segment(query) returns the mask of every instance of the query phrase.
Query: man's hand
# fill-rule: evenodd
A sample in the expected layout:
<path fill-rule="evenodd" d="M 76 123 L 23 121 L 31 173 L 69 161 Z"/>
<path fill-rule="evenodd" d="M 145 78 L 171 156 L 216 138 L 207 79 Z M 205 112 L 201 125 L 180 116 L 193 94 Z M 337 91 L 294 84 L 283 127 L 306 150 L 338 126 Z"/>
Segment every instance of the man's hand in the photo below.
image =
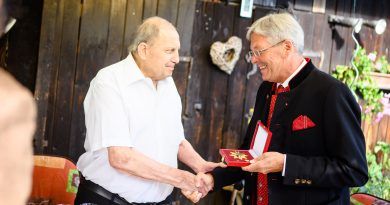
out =
<path fill-rule="evenodd" d="M 201 197 L 202 199 L 202 193 L 200 193 L 197 191 L 192 191 L 194 192 L 185 190 L 182 189 L 181 191 L 183 195 L 194 203 L 197 203 L 200 199 Z"/>
<path fill-rule="evenodd" d="M 196 185 L 198 189 L 198 191 L 191 191 L 183 189 L 181 191 L 183 195 L 194 203 L 196 203 L 202 198 L 206 196 L 209 191 L 213 188 L 214 184 L 214 180 L 211 174 L 198 173 L 196 177 Z"/>
<path fill-rule="evenodd" d="M 264 153 L 259 157 L 251 161 L 251 164 L 241 168 L 245 171 L 252 172 L 258 172 L 264 174 L 266 174 L 276 172 L 280 172 L 283 170 L 284 162 L 284 154 L 283 154 L 276 152 L 268 152 Z"/>
<path fill-rule="evenodd" d="M 205 161 L 204 162 L 201 169 L 197 170 L 200 174 L 201 172 L 204 173 L 209 172 L 213 170 L 217 167 L 226 168 L 227 166 L 222 162 L 217 163 L 213 162 Z"/>
<path fill-rule="evenodd" d="M 198 191 L 202 193 L 202 198 L 207 195 L 208 192 L 213 189 L 214 185 L 214 180 L 212 175 L 211 174 L 199 173 L 198 173 L 196 177 L 197 185 L 201 185 L 198 187 Z"/>
<path fill-rule="evenodd" d="M 194 174 L 191 173 L 187 171 L 181 171 L 181 176 L 180 183 L 176 186 L 179 188 L 183 190 L 185 190 L 191 192 L 197 192 L 199 187 L 201 187 L 201 183 Z"/>

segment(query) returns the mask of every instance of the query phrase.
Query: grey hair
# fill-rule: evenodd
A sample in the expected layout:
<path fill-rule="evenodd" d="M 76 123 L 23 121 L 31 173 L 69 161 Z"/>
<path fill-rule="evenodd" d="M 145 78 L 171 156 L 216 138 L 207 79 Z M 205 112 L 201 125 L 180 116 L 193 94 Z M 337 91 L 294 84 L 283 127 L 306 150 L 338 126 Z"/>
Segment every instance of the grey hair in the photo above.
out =
<path fill-rule="evenodd" d="M 252 33 L 255 33 L 267 37 L 268 42 L 273 44 L 279 42 L 283 40 L 291 40 L 300 53 L 304 52 L 303 51 L 304 45 L 304 34 L 303 30 L 301 26 L 293 16 L 288 13 L 281 13 L 277 14 L 269 14 L 255 21 L 248 30 L 246 37 L 249 41 Z"/>
<path fill-rule="evenodd" d="M 133 33 L 132 40 L 128 48 L 129 53 L 137 51 L 137 48 L 140 43 L 144 42 L 153 43 L 154 38 L 158 37 L 160 31 L 161 25 L 169 25 L 173 27 L 174 27 L 170 22 L 160 17 L 154 16 L 156 17 L 151 17 L 144 20 L 142 24 L 137 28 L 136 32 Z"/>

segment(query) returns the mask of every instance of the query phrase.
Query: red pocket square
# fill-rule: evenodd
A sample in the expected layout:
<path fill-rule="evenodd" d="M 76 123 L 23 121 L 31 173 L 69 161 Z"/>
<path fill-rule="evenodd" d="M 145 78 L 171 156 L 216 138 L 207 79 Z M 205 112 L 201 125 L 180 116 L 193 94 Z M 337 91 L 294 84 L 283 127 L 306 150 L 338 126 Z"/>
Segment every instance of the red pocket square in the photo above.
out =
<path fill-rule="evenodd" d="M 293 131 L 295 131 L 307 129 L 315 126 L 315 124 L 310 118 L 305 115 L 301 115 L 294 119 L 292 126 Z"/>

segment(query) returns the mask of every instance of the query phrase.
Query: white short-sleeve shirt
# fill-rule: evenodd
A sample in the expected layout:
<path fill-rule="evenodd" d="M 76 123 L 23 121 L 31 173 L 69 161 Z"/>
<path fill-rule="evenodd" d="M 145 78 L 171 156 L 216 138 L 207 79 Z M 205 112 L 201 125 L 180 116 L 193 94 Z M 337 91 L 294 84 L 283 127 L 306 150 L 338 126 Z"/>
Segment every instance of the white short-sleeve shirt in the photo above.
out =
<path fill-rule="evenodd" d="M 114 146 L 123 146 L 130 147 L 159 162 L 177 168 L 177 157 L 179 145 L 184 139 L 184 133 L 181 118 L 181 100 L 172 77 L 159 81 L 156 90 L 151 79 L 144 76 L 130 54 L 126 59 L 100 70 L 91 83 L 84 102 L 86 133 L 85 147 L 86 151 L 79 159 L 77 163 L 78 168 L 86 178 L 103 187 L 113 193 L 117 193 L 130 202 L 158 202 L 163 200 L 173 191 L 173 186 L 166 184 L 120 173 L 109 165 L 107 147 Z"/>

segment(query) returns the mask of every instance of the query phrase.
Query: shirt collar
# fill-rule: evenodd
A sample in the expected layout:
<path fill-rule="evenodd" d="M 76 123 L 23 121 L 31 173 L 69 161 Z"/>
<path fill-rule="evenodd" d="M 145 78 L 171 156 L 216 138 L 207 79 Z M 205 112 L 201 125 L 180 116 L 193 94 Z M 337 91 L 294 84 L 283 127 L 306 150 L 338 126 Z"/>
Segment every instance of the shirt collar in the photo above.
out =
<path fill-rule="evenodd" d="M 284 88 L 288 86 L 291 79 L 296 76 L 299 72 L 307 63 L 308 62 L 304 59 L 302 62 L 294 72 L 282 83 L 281 84 Z M 279 84 L 281 83 L 277 83 L 277 86 L 281 85 Z"/>
<path fill-rule="evenodd" d="M 122 86 L 127 86 L 135 82 L 146 79 L 136 63 L 131 53 L 125 59 L 121 61 L 120 72 L 117 73 L 117 76 L 120 80 L 120 84 L 124 85 Z"/>
<path fill-rule="evenodd" d="M 121 70 L 118 74 L 118 78 L 119 78 L 122 85 L 124 86 L 128 86 L 136 82 L 141 81 L 146 81 L 150 80 L 152 82 L 150 78 L 145 77 L 144 75 L 136 63 L 131 53 L 122 61 Z M 162 80 L 158 80 L 158 86 L 161 85 L 168 83 L 170 77 L 167 78 Z"/>

